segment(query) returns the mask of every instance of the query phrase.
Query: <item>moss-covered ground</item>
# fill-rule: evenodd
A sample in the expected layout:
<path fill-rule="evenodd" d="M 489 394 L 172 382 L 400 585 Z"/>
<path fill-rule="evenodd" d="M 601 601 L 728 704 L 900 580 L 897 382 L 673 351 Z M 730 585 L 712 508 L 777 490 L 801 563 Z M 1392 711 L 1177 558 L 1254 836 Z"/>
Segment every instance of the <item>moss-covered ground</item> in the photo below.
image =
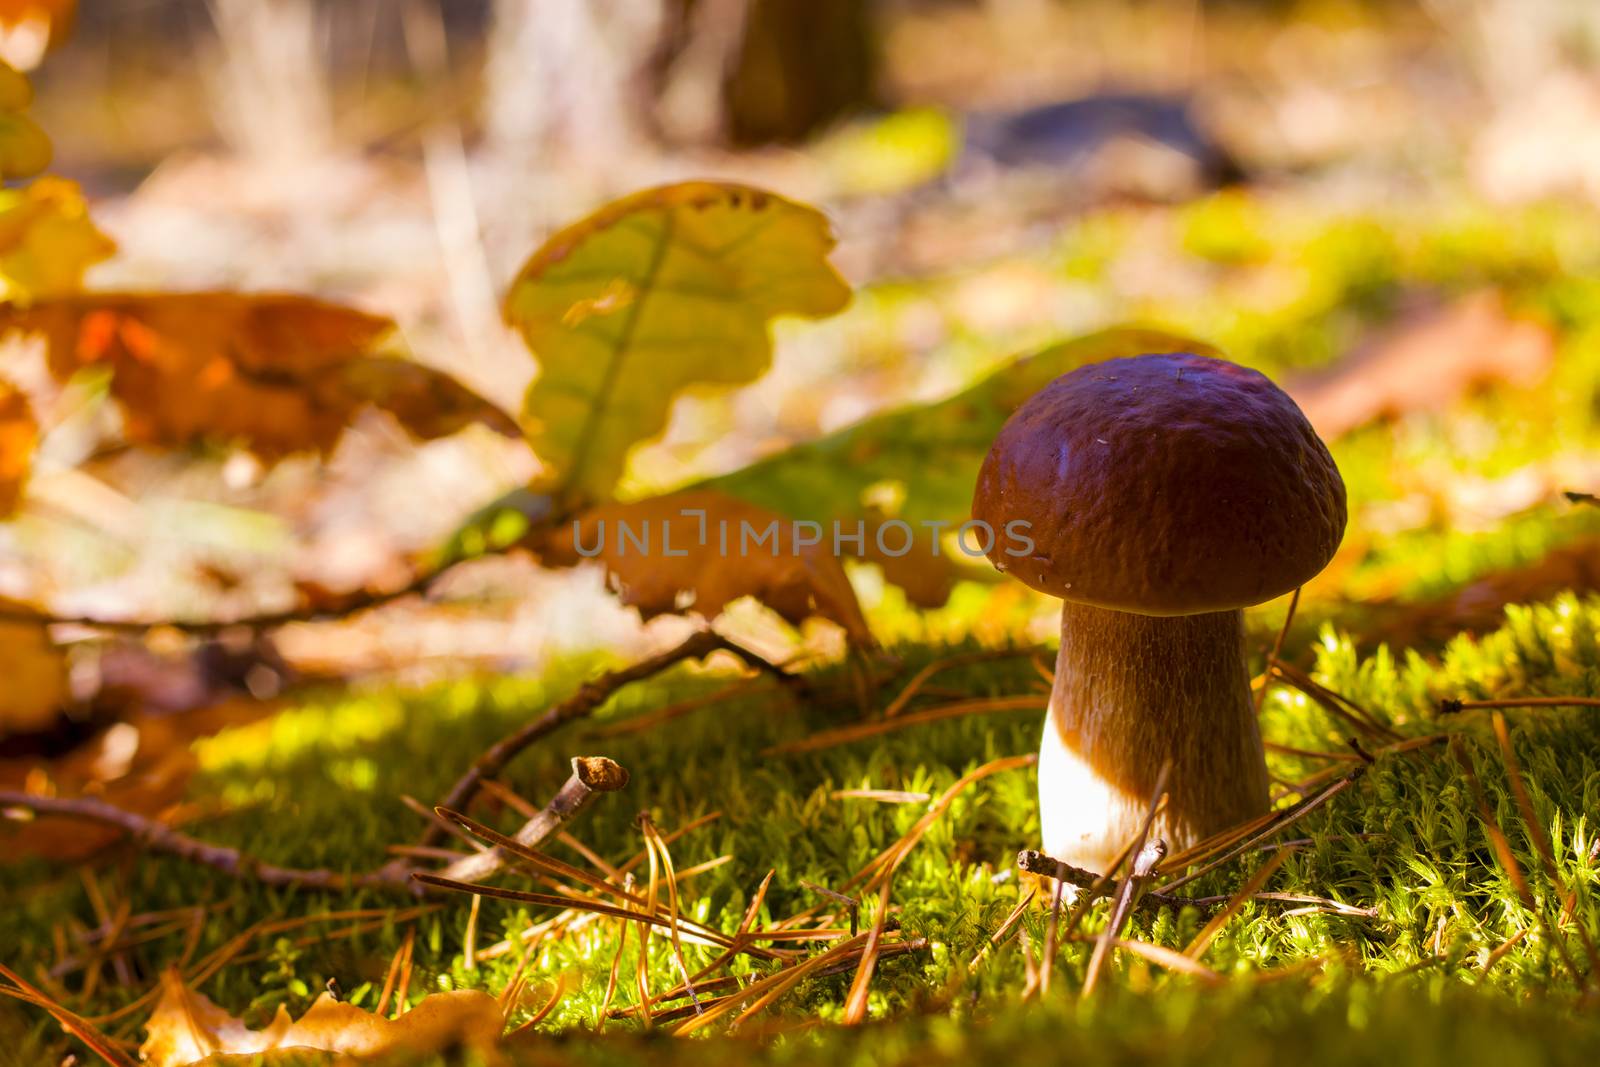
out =
<path fill-rule="evenodd" d="M 1600 665 L 1600 601 L 1568 598 L 1512 613 L 1506 628 L 1480 641 L 1458 640 L 1436 659 L 1360 656 L 1330 630 L 1310 650 L 1315 677 L 1408 735 L 1459 734 L 1534 898 L 1530 911 L 1492 847 L 1461 768 L 1444 745 L 1381 758 L 1366 776 L 1285 835 L 1302 841 L 1266 888 L 1336 901 L 1366 915 L 1269 900 L 1248 903 L 1213 942 L 1203 960 L 1226 978 L 1218 989 L 1122 954 L 1092 1001 L 1077 1002 L 1091 946 L 1062 945 L 1050 993 L 1022 1001 L 1028 955 L 1044 942 L 1044 912 L 1027 914 L 1028 933 L 967 966 L 1026 890 L 1011 861 L 1037 834 L 1031 768 L 998 773 L 963 791 L 896 873 L 893 917 L 928 946 L 880 964 L 864 1031 L 837 1031 L 850 974 L 808 981 L 762 1016 L 767 1042 L 700 1045 L 639 1038 L 635 1019 L 613 1020 L 595 1037 L 621 923 L 604 919 L 538 942 L 524 974 L 533 980 L 513 1023 L 565 990 L 524 1048 L 531 1062 L 775 1058 L 775 1062 L 971 1062 L 986 1056 L 1154 1063 L 1578 1061 L 1600 1050 L 1600 1027 L 1536 914 L 1563 906 L 1518 815 L 1502 756 L 1483 711 L 1438 718 L 1432 704 L 1444 695 L 1594 693 Z M 804 703 L 765 689 L 710 705 L 645 731 L 600 737 L 591 732 L 726 684 L 686 670 L 622 691 L 593 723 L 570 727 L 517 762 L 504 780 L 527 798 L 549 795 L 573 753 L 607 753 L 633 772 L 630 787 L 597 803 L 571 827 L 575 836 L 614 864 L 640 850 L 639 810 L 667 831 L 719 813 L 671 845 L 678 869 L 730 857 L 680 885 L 684 914 L 732 931 L 768 869 L 775 872 L 759 922 L 778 920 L 817 902 L 802 882 L 838 886 L 921 818 L 928 805 L 834 796 L 836 791 L 865 788 L 937 795 L 967 769 L 1035 747 L 1040 715 L 1021 711 L 959 718 L 805 754 L 763 755 L 764 749 L 862 716 L 842 667 L 817 675 L 818 697 Z M 399 797 L 438 797 L 477 751 L 573 687 L 594 665 L 574 663 L 543 678 L 460 682 L 419 692 L 384 691 L 307 697 L 284 714 L 201 742 L 204 771 L 191 792 L 228 810 L 193 826 L 196 833 L 278 863 L 362 870 L 386 861 L 385 846 L 414 839 L 421 825 Z M 469 898 L 449 896 L 423 915 L 369 925 L 341 919 L 252 939 L 202 987 L 215 1000 L 260 1025 L 281 1002 L 299 1012 L 331 977 L 354 1003 L 372 1007 L 402 938 L 414 931 L 413 1001 L 433 989 L 479 987 L 499 994 L 520 964 L 515 953 L 463 967 Z M 1577 925 L 1595 929 L 1596 813 L 1600 795 L 1600 720 L 1591 709 L 1509 711 L 1510 736 L 1564 885 L 1578 897 L 1558 940 L 1586 975 Z M 200 961 L 258 922 L 396 905 L 389 896 L 276 892 L 174 859 L 123 851 L 99 867 L 98 887 L 139 914 L 204 904 L 208 911 L 188 958 Z M 0 938 L 11 966 L 30 975 L 57 962 L 51 932 L 94 915 L 77 873 L 28 863 L 5 868 Z M 1345 755 L 1350 727 L 1293 690 L 1275 688 L 1264 705 L 1264 734 L 1281 745 Z M 1029 656 L 950 668 L 936 692 L 983 696 L 1037 692 L 1041 680 Z M 80 1011 L 111 1013 L 185 950 L 187 931 L 176 931 L 129 951 L 140 982 L 127 989 L 109 982 Z M 8 1006 L 5 1048 L 15 1063 L 55 1058 L 61 1035 L 42 1017 Z M 1203 908 L 1137 913 L 1126 936 L 1181 950 L 1207 918 Z M 475 932 L 480 949 L 549 917 L 550 910 L 485 900 Z M 1199 895 L 1227 894 L 1270 853 L 1253 853 L 1185 888 Z M 655 939 L 647 967 L 656 991 L 677 981 L 667 939 Z M 901 680 L 949 649 L 896 648 Z M 1329 761 L 1274 756 L 1276 776 L 1301 780 Z M 612 1005 L 628 1007 L 638 995 L 631 979 L 620 982 Z M 518 817 L 486 806 L 483 817 L 505 828 Z M 628 939 L 620 973 L 632 976 L 636 938 Z M 871 698 L 880 709 L 900 688 L 891 682 Z M 766 965 L 741 959 L 729 973 L 757 973 Z M 715 951 L 688 945 L 691 968 Z M 139 1011 L 108 1025 L 130 1031 Z"/>
<path fill-rule="evenodd" d="M 1497 830 L 1485 824 L 1451 745 L 1380 756 L 1363 778 L 1282 835 L 1300 842 L 1264 889 L 1321 901 L 1252 900 L 1231 918 L 1201 959 L 1223 979 L 1210 985 L 1122 951 L 1082 1000 L 1091 945 L 1061 944 L 1048 991 L 1025 996 L 1048 916 L 1030 909 L 1017 936 L 970 964 L 1029 888 L 1012 862 L 1038 836 L 1031 767 L 999 772 L 961 791 L 895 873 L 891 901 L 898 927 L 927 946 L 880 962 L 862 1027 L 842 1028 L 850 973 L 808 980 L 732 1035 L 677 1041 L 626 1016 L 601 1022 L 610 972 L 620 958 L 613 1009 L 637 1004 L 636 934 L 617 956 L 620 922 L 600 918 L 466 967 L 470 900 L 451 895 L 418 903 L 373 892 L 295 894 L 125 846 L 102 855 L 89 871 L 29 858 L 0 869 L 0 960 L 33 980 L 55 968 L 74 930 L 97 923 L 94 897 L 133 916 L 204 906 L 197 926 L 173 918 L 123 953 L 126 982 L 109 970 L 84 997 L 85 970 L 61 971 L 53 989 L 115 1036 L 135 1042 L 160 968 L 222 960 L 200 991 L 257 1026 L 281 1004 L 298 1014 L 332 978 L 354 1004 L 375 1007 L 395 953 L 412 940 L 411 1003 L 435 989 L 478 987 L 499 995 L 520 971 L 528 983 L 511 1023 L 555 1004 L 511 1052 L 525 1063 L 1192 1063 L 1592 1063 L 1600 1053 L 1595 981 L 1579 930 L 1599 930 L 1600 711 L 1568 707 L 1504 712 L 1538 825 L 1551 839 L 1559 888 L 1539 857 L 1486 711 L 1438 716 L 1440 698 L 1600 694 L 1600 600 L 1570 594 L 1510 610 L 1497 631 L 1445 641 L 1395 628 L 1383 604 L 1426 601 L 1600 532 L 1600 509 L 1562 503 L 1553 489 L 1590 487 L 1600 436 L 1600 292 L 1593 230 L 1558 212 L 1496 217 L 1476 208 L 1349 219 L 1227 194 L 1160 215 L 1093 217 L 1032 263 L 1061 292 L 1090 290 L 1113 317 L 1159 321 L 1197 334 L 1276 376 L 1329 361 L 1419 290 L 1449 299 L 1488 286 L 1553 329 L 1555 368 L 1538 388 L 1502 389 L 1348 434 L 1332 444 L 1350 490 L 1353 520 L 1346 551 L 1301 605 L 1284 656 L 1406 737 L 1450 733 L 1477 771 Z M 726 932 L 736 927 L 768 871 L 775 872 L 757 922 L 767 924 L 819 903 L 804 883 L 838 887 L 913 827 L 940 793 L 980 764 L 1037 747 L 1039 709 L 959 717 L 806 753 L 768 753 L 770 747 L 879 715 L 921 667 L 974 647 L 1016 641 L 1036 605 L 971 583 L 941 612 L 921 616 L 863 587 L 892 663 L 864 690 L 852 665 L 819 670 L 810 700 L 758 687 L 635 732 L 597 732 L 727 687 L 726 669 L 682 669 L 624 690 L 597 715 L 542 742 L 507 769 L 504 784 L 537 804 L 554 792 L 574 754 L 608 754 L 633 774 L 627 790 L 599 801 L 570 828 L 576 840 L 613 865 L 640 851 L 639 811 L 667 832 L 706 820 L 670 845 L 678 870 L 721 861 L 681 881 L 683 913 Z M 484 677 L 415 690 L 362 686 L 295 695 L 283 713 L 200 741 L 189 833 L 278 864 L 365 871 L 423 828 L 401 797 L 433 802 L 484 747 L 568 694 L 605 664 L 562 662 L 534 677 Z M 1273 773 L 1286 784 L 1351 768 L 1350 724 L 1282 685 L 1267 694 L 1261 722 L 1270 742 L 1329 758 L 1273 752 Z M 915 707 L 1043 691 L 1034 658 L 1022 654 L 954 667 L 936 678 Z M 0 1063 L 58 1063 L 71 1045 L 40 1011 L 0 1001 Z M 900 313 L 943 297 L 938 285 L 868 287 L 849 330 L 894 334 Z M 1136 912 L 1124 936 L 1181 951 L 1208 918 L 1195 908 Z M 551 918 L 552 909 L 485 900 L 472 937 L 481 950 Z M 1126 258 L 1182 263 L 1174 297 L 1115 291 Z M 1255 850 L 1183 888 L 1196 896 L 1227 895 L 1275 853 Z M 955 331 L 942 356 L 974 378 L 998 359 L 996 340 Z M 1249 616 L 1257 671 L 1284 613 L 1281 601 Z M 654 939 L 645 969 L 654 992 L 677 981 L 668 941 Z M 473 814 L 504 830 L 520 816 L 486 801 Z M 835 794 L 862 788 L 915 794 L 901 803 Z M 1502 831 L 1519 873 L 1514 876 L 1492 842 Z M 769 966 L 741 958 L 726 973 L 749 976 Z M 687 945 L 689 967 L 710 961 L 711 949 Z M 1103 903 L 1084 922 L 1091 934 L 1106 922 Z M 587 865 L 577 850 L 555 844 L 558 858 Z M 1012 352 L 1049 337 L 1010 337 Z M 388 908 L 379 918 L 330 916 Z"/>

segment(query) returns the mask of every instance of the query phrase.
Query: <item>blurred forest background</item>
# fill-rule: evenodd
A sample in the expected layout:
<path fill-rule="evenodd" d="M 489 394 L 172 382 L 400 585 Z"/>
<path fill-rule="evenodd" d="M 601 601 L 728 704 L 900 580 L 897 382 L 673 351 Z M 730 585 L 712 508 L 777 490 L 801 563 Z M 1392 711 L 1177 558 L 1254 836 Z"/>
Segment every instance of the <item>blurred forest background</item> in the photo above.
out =
<path fill-rule="evenodd" d="M 1351 943 L 1365 972 L 1566 987 L 1522 884 L 1483 842 L 1455 763 L 1400 759 L 1433 743 L 1438 701 L 1529 692 L 1594 700 L 1600 576 L 1600 3 L 1569 0 L 90 0 L 0 4 L 0 55 L 32 80 L 30 113 L 116 251 L 89 268 L 88 291 L 294 291 L 396 318 L 408 354 L 515 413 L 541 367 L 503 317 L 519 268 L 554 232 L 628 192 L 694 177 L 742 181 L 824 210 L 839 242 L 830 259 L 855 291 L 847 309 L 819 321 L 779 321 L 771 370 L 741 389 L 695 387 L 676 399 L 666 434 L 635 447 L 614 496 L 625 502 L 704 483 L 783 514 L 965 517 L 975 465 L 1010 405 L 1098 348 L 1050 347 L 1130 322 L 1205 341 L 1283 384 L 1330 446 L 1349 490 L 1352 519 L 1339 555 L 1299 598 L 1246 616 L 1260 682 L 1279 801 L 1373 755 L 1348 737 L 1354 700 L 1381 712 L 1377 769 L 1283 870 L 1296 890 L 1316 894 L 1309 919 L 1248 911 L 1217 966 L 1321 967 Z M 433 571 L 482 513 L 546 474 L 529 441 L 481 425 L 415 442 L 392 415 L 365 409 L 327 454 L 262 455 L 226 442 L 144 449 L 93 375 L 57 382 L 36 338 L 6 334 L 6 376 L 30 396 L 42 431 L 25 492 L 0 537 L 0 789 L 97 797 L 290 865 L 358 872 L 438 840 L 397 798 L 437 799 L 476 755 L 593 672 L 679 643 L 699 624 L 679 613 L 646 619 L 612 595 L 601 567 L 556 568 L 501 551 Z M 631 856 L 641 830 L 620 812 L 652 807 L 663 826 L 698 827 L 723 805 L 728 823 L 677 847 L 701 879 L 684 909 L 731 930 L 764 871 L 784 867 L 769 907 L 812 912 L 797 878 L 835 886 L 891 841 L 916 841 L 946 811 L 895 900 L 944 955 L 890 969 L 874 1017 L 956 993 L 951 958 L 973 959 L 1020 897 L 1010 858 L 1038 835 L 1031 789 L 1002 775 L 981 803 L 953 802 L 980 753 L 990 769 L 1037 747 L 1037 718 L 964 718 L 859 746 L 916 699 L 1034 712 L 1043 691 L 1030 661 L 990 668 L 994 648 L 1053 640 L 1059 606 L 948 553 L 936 566 L 849 561 L 869 636 L 816 619 L 794 627 L 749 598 L 733 603 L 717 627 L 775 662 L 817 654 L 826 694 L 782 717 L 773 683 L 690 673 L 605 708 L 641 719 L 595 737 L 636 773 L 632 794 L 590 820 L 597 851 Z M 311 906 L 164 858 L 72 868 L 118 835 L 46 818 L 2 831 L 20 904 L 0 924 L 21 946 L 16 965 L 84 1011 L 104 1010 L 125 1047 L 171 958 L 233 1010 L 303 1009 L 331 973 L 361 976 L 368 1008 L 416 963 L 439 988 L 492 985 L 518 1023 L 546 1017 L 521 1001 L 527 908 L 503 917 L 503 943 L 434 901 L 334 949 L 307 938 L 241 954 L 259 916 Z M 1579 726 L 1542 749 L 1516 732 L 1570 885 L 1593 885 L 1595 745 Z M 551 1028 L 602 1024 L 628 928 L 573 919 L 546 943 Z M 566 773 L 566 742 L 520 765 L 494 815 L 548 796 Z M 1040 988 L 1029 947 L 973 980 L 1027 999 Z M 0 1026 L 56 1051 L 32 1009 Z M 151 918 L 159 933 L 127 945 L 114 915 Z M 921 688 L 948 644 L 967 673 Z M 655 978 L 677 981 L 665 948 L 653 941 Z M 837 664 L 876 637 L 890 656 Z M 806 1003 L 840 1017 L 843 988 Z M 181 414 L 190 398 L 177 388 L 153 406 Z M 1188 940 L 1150 919 L 1150 942 Z M 1516 843 L 1538 889 L 1541 857 Z M 1410 1012 L 1372 1011 L 1405 1034 Z M 1472 742 L 1499 759 L 1480 718 Z"/>
<path fill-rule="evenodd" d="M 774 369 L 754 388 L 682 401 L 667 438 L 637 452 L 627 487 L 637 494 L 721 471 L 897 404 L 941 398 L 1030 347 L 1127 319 L 1183 328 L 1276 375 L 1346 357 L 1390 327 L 1500 281 L 1496 273 L 1591 265 L 1597 241 L 1589 209 L 1600 192 L 1600 10 L 1582 0 L 1493 0 L 1097 3 L 1092 0 L 506 0 L 498 1 L 127 0 L 83 5 L 50 52 L 37 21 L 8 31 L 7 54 L 35 71 L 35 118 L 55 139 L 56 171 L 81 183 L 120 254 L 90 272 L 96 287 L 294 289 L 396 315 L 414 354 L 513 409 L 536 368 L 500 321 L 498 301 L 521 258 L 556 225 L 632 188 L 693 176 L 738 177 L 826 207 L 843 242 L 834 260 L 861 290 L 851 311 L 820 326 L 784 330 Z M 46 441 L 29 513 L 1 531 L 0 592 L 76 615 L 213 618 L 294 607 L 296 584 L 342 589 L 403 584 L 409 555 L 439 541 L 474 507 L 534 473 L 527 449 L 484 433 L 411 447 L 379 422 L 348 438 L 328 465 L 294 459 L 265 475 L 244 453 L 203 462 L 126 452 L 103 454 L 69 423 Z M 310 668 L 530 663 L 555 648 L 632 642 L 636 626 L 593 579 L 497 560 L 452 577 L 448 591 L 481 607 L 468 620 L 405 604 L 334 632 L 279 634 L 280 652 Z M 1485 525 L 1558 489 L 1593 485 L 1590 469 L 1538 474 L 1539 485 L 1479 489 L 1466 522 Z M 1466 378 L 1526 383 L 1549 368 L 1538 341 L 1521 357 L 1465 352 Z M 1339 418 L 1348 423 L 1445 402 L 1422 382 L 1386 384 Z M 1497 295 L 1446 323 L 1469 349 L 1502 327 Z M 1381 512 L 1391 529 L 1435 522 L 1437 508 L 1406 496 Z"/>

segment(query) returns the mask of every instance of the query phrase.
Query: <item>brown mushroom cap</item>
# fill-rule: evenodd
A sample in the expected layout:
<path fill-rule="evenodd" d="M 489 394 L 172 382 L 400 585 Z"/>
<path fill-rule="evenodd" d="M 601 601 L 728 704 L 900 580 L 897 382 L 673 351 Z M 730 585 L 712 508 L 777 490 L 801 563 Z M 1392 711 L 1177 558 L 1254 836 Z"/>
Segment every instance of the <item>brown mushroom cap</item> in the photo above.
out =
<path fill-rule="evenodd" d="M 1081 603 L 1144 615 L 1177 615 L 1226 610 L 1263 602 L 1294 589 L 1322 570 L 1340 542 L 1346 521 L 1345 487 L 1332 458 L 1294 401 L 1261 373 L 1216 358 L 1177 352 L 1120 358 L 1078 368 L 1060 377 L 1021 406 L 1002 428 L 979 474 L 971 513 L 995 534 L 989 556 L 995 565 L 1040 592 Z M 1020 521 L 1034 548 L 1007 533 L 1007 524 Z"/>

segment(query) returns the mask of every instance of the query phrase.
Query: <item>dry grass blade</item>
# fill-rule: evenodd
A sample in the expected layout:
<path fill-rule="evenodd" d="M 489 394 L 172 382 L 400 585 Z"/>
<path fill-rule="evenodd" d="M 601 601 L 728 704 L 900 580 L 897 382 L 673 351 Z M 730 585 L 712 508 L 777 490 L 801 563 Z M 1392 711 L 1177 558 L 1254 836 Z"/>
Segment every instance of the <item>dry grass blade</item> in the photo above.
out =
<path fill-rule="evenodd" d="M 474 836 L 502 849 L 523 863 L 543 873 L 578 883 L 600 893 L 640 905 L 645 903 L 644 899 L 619 888 L 592 874 L 523 844 L 480 823 L 461 813 L 441 807 L 435 810 L 440 817 L 458 825 Z M 453 882 L 462 882 L 461 878 L 449 878 Z"/>
<path fill-rule="evenodd" d="M 890 908 L 891 881 L 886 878 L 879 895 L 878 908 L 868 935 L 867 941 L 846 1001 L 844 1016 L 845 1025 L 854 1026 L 866 1021 L 871 982 L 878 959 L 878 955 Z"/>
<path fill-rule="evenodd" d="M 1329 712 L 1370 736 L 1381 736 L 1391 742 L 1401 739 L 1401 735 L 1370 712 L 1341 694 L 1323 686 L 1293 664 L 1276 660 L 1271 671 L 1294 688 L 1303 693 Z"/>
<path fill-rule="evenodd" d="M 1301 594 L 1301 587 L 1296 587 L 1291 597 L 1282 626 L 1278 632 L 1267 659 L 1260 688 L 1254 693 L 1254 711 L 1259 718 L 1274 670 L 1280 659 L 1282 649 L 1296 612 Z"/>
<path fill-rule="evenodd" d="M 569 983 L 567 976 L 563 975 L 556 983 L 545 1003 L 525 1022 L 506 1035 L 506 1039 L 519 1038 L 529 1033 L 554 1011 L 567 992 Z"/>
<path fill-rule="evenodd" d="M 713 811 L 696 818 L 674 831 L 663 836 L 663 841 L 670 845 L 692 832 L 712 823 L 722 817 L 722 811 Z M 647 850 L 640 850 L 616 868 L 620 875 L 625 875 L 633 871 L 648 858 Z"/>
<path fill-rule="evenodd" d="M 1039 893 L 1036 885 L 1025 895 L 1000 924 L 968 965 L 969 971 L 975 971 L 995 946 L 1004 943 L 1018 926 L 1027 910 Z"/>
<path fill-rule="evenodd" d="M 655 857 L 659 857 L 661 868 L 665 872 L 668 895 L 668 929 L 674 956 L 682 977 L 684 987 L 697 1012 L 701 1006 L 684 956 L 679 928 L 680 908 L 677 878 L 669 852 L 660 835 L 647 813 L 640 813 L 640 826 L 653 855 L 651 865 L 651 891 L 649 895 L 653 908 L 656 898 L 655 894 L 656 866 Z"/>
<path fill-rule="evenodd" d="M 1482 968 L 1482 973 L 1486 975 L 1513 949 L 1528 935 L 1528 928 L 1519 930 L 1489 953 Z"/>
<path fill-rule="evenodd" d="M 830 799 L 860 799 L 895 804 L 925 803 L 932 798 L 929 793 L 892 790 L 870 789 L 846 789 L 833 791 L 830 795 Z"/>
<path fill-rule="evenodd" d="M 887 720 L 898 717 L 931 679 L 944 671 L 964 666 L 1035 654 L 1036 650 L 1029 648 L 989 650 L 953 655 L 934 660 L 918 671 L 886 708 L 883 714 Z"/>
<path fill-rule="evenodd" d="M 1043 711 L 1049 695 L 1041 694 L 968 700 L 890 719 L 859 723 L 833 730 L 818 732 L 801 739 L 763 749 L 761 756 L 785 755 L 817 751 L 929 723 L 973 715 L 1018 711 Z"/>
<path fill-rule="evenodd" d="M 1600 697 L 1561 696 L 1557 697 L 1530 697 L 1478 700 L 1442 699 L 1437 706 L 1438 713 L 1444 715 L 1456 714 L 1466 710 L 1572 707 L 1600 707 Z"/>
<path fill-rule="evenodd" d="M 1064 883 L 1058 880 L 1052 889 L 1049 919 L 1046 929 L 1039 973 L 1039 986 L 1041 996 L 1048 995 L 1053 973 L 1053 964 L 1057 951 L 1060 934 L 1060 920 L 1064 889 Z"/>
<path fill-rule="evenodd" d="M 859 935 L 800 963 L 795 964 L 750 985 L 739 994 L 725 999 L 680 1027 L 675 1033 L 682 1036 L 710 1023 L 722 1015 L 731 1012 L 739 1003 L 754 995 L 756 999 L 750 1003 L 734 1022 L 735 1027 L 757 1015 L 790 991 L 806 978 L 847 957 L 860 951 L 868 935 Z"/>
<path fill-rule="evenodd" d="M 1146 843 L 1151 827 L 1166 801 L 1166 787 L 1172 765 L 1170 759 L 1163 763 L 1158 773 L 1146 814 L 1137 832 L 1110 866 L 1105 877 L 1110 878 L 1126 862 L 1131 863 L 1129 874 L 1120 887 L 1110 918 L 1096 945 L 1089 964 L 1081 994 L 1086 999 L 1092 995 L 1099 978 L 1143 885 L 1154 873 L 1166 853 L 1165 842 L 1158 841 L 1147 847 Z M 1087 902 L 1075 911 L 1068 935 L 1075 931 L 1087 909 Z"/>
<path fill-rule="evenodd" d="M 1200 979 L 1208 985 L 1220 985 L 1225 981 L 1222 975 L 1184 954 L 1171 949 L 1141 941 L 1118 938 L 1106 938 L 1102 936 L 1096 942 L 1108 943 L 1111 950 L 1122 950 L 1130 952 L 1166 969 Z"/>
<path fill-rule="evenodd" d="M 1505 718 L 1497 709 L 1492 718 L 1494 730 L 1514 797 L 1527 833 L 1539 856 L 1546 876 L 1562 900 L 1564 913 L 1569 913 L 1575 900 L 1576 891 L 1567 886 L 1561 876 L 1555 858 L 1552 844 L 1534 809 L 1516 754 L 1510 740 Z M 1600 955 L 1588 929 L 1580 922 L 1575 925 L 1590 966 L 1589 977 L 1591 981 L 1600 976 Z"/>
<path fill-rule="evenodd" d="M 1522 904 L 1536 919 L 1576 983 L 1581 987 L 1585 985 L 1585 981 L 1567 950 L 1564 942 L 1547 918 L 1544 909 L 1539 907 L 1502 829 L 1498 824 L 1472 760 L 1458 736 L 1453 736 L 1450 743 L 1451 751 L 1467 778 L 1486 833 Z"/>
<path fill-rule="evenodd" d="M 1282 865 L 1293 852 L 1289 848 L 1277 852 L 1255 872 L 1197 934 L 1184 951 L 1184 955 L 1193 960 L 1199 960 L 1211 942 L 1224 927 Z"/>
<path fill-rule="evenodd" d="M 80 1041 L 112 1067 L 137 1067 L 135 1061 L 118 1045 L 86 1019 L 71 1011 L 29 983 L 4 965 L 0 963 L 0 976 L 13 984 L 13 989 L 0 988 L 0 994 L 8 995 L 43 1009 L 68 1033 Z"/>
<path fill-rule="evenodd" d="M 648 731 L 690 713 L 745 696 L 761 695 L 785 690 L 769 680 L 756 676 L 743 679 L 709 693 L 675 702 L 660 708 L 586 731 L 585 736 L 596 739 L 609 739 Z"/>
<path fill-rule="evenodd" d="M 1361 764 L 1352 769 L 1337 781 L 1292 808 L 1276 812 L 1266 828 L 1247 838 L 1211 862 L 1185 875 L 1166 883 L 1161 887 L 1163 892 L 1169 892 L 1176 887 L 1193 881 L 1227 863 L 1285 830 L 1355 784 L 1366 773 L 1366 764 Z"/>
<path fill-rule="evenodd" d="M 872 860 L 845 884 L 846 890 L 861 885 L 869 892 L 875 890 L 892 875 L 894 871 L 930 828 L 945 812 L 959 795 L 976 782 L 997 773 L 1033 765 L 1037 762 L 1037 753 L 1028 753 L 1021 755 L 996 758 L 965 774 L 948 788 L 906 834 Z"/>
<path fill-rule="evenodd" d="M 418 872 L 412 876 L 421 883 L 452 891 L 479 895 L 516 902 L 527 903 L 624 919 L 663 928 L 668 926 L 668 920 L 645 912 L 633 911 L 586 898 L 522 891 L 455 881 L 424 872 Z M 679 924 L 691 940 L 724 948 L 733 947 L 732 939 L 716 930 L 698 923 L 683 921 Z M 753 945 L 742 945 L 740 951 L 763 959 L 783 959 L 786 954 L 773 950 L 766 950 Z M 640 900 L 630 894 L 629 900 Z M 643 900 L 638 905 L 644 908 Z"/>

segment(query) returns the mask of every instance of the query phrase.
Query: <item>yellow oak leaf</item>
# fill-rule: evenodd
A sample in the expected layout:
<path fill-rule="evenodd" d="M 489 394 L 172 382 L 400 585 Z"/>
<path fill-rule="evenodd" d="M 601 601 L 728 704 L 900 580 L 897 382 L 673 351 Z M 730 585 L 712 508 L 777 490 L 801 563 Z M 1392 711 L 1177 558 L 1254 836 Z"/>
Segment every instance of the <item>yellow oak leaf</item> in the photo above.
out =
<path fill-rule="evenodd" d="M 694 384 L 738 385 L 756 380 L 771 360 L 770 320 L 784 314 L 818 317 L 836 313 L 848 302 L 850 290 L 826 258 L 835 243 L 825 216 L 814 209 L 762 190 L 730 183 L 690 182 L 647 190 L 616 201 L 555 235 L 527 261 L 508 294 L 505 310 L 542 367 L 527 396 L 522 420 L 532 445 L 553 475 L 540 488 L 565 501 L 596 502 L 612 495 L 632 447 L 663 432 L 676 394 Z"/>
<path fill-rule="evenodd" d="M 10 515 L 20 502 L 29 473 L 38 439 L 38 426 L 26 396 L 0 378 L 0 519 Z"/>
<path fill-rule="evenodd" d="M 86 269 L 115 253 L 116 244 L 94 226 L 79 188 L 74 182 L 45 176 L 20 189 L 0 189 L 0 280 L 6 299 L 22 300 L 59 295 L 80 290 Z"/>

